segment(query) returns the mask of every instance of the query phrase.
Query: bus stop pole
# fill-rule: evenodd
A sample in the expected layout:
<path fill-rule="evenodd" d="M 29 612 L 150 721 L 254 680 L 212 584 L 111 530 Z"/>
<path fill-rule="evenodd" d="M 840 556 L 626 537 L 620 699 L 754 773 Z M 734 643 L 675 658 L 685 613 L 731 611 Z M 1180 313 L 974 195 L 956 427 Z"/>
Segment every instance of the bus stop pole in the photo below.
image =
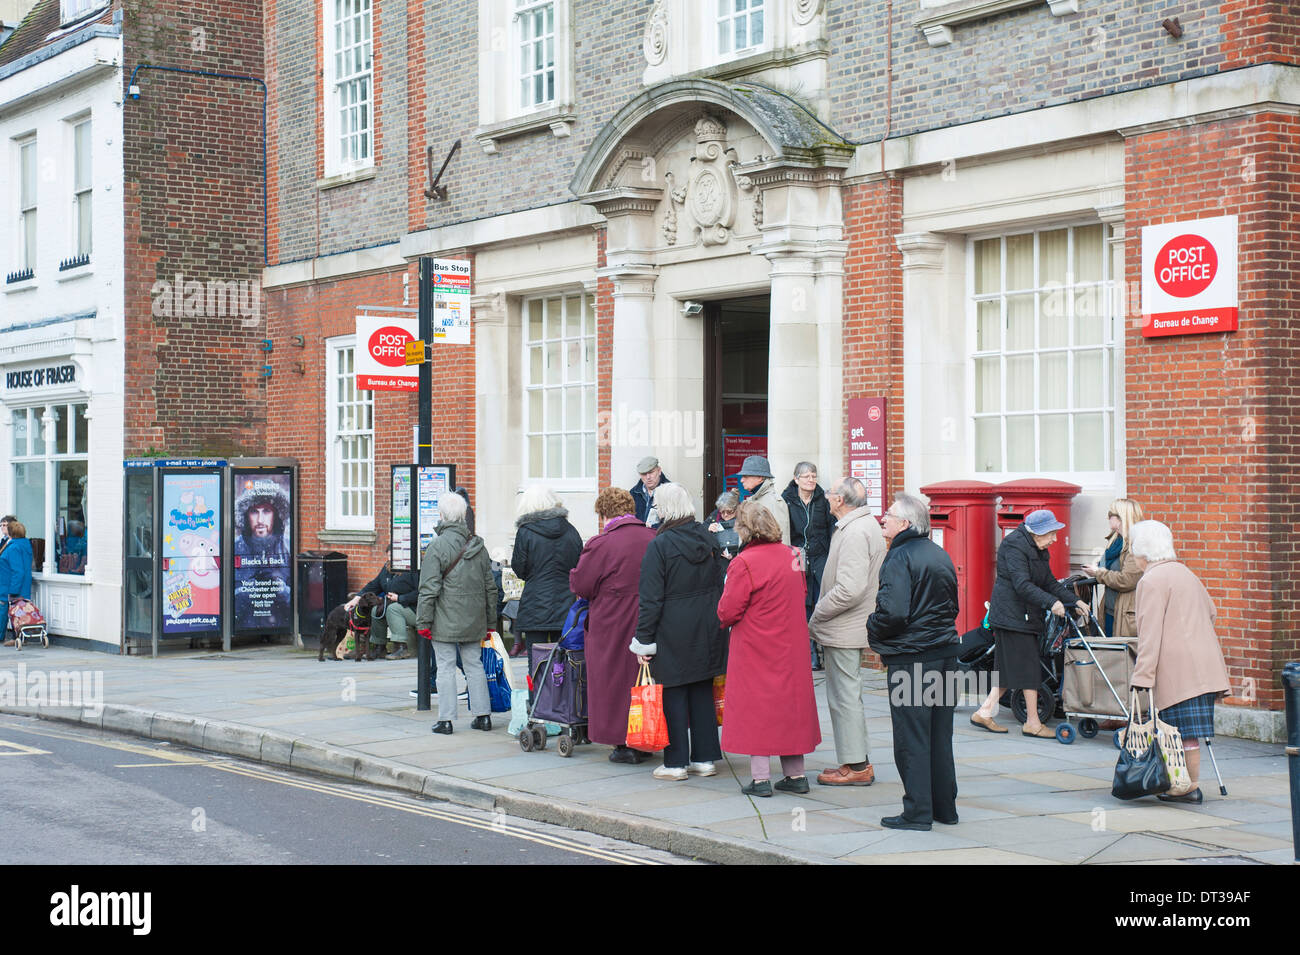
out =
<path fill-rule="evenodd" d="M 418 428 L 417 437 L 418 465 L 432 465 L 431 430 L 431 355 L 426 355 L 426 359 L 418 367 Z M 431 346 L 433 336 L 432 303 L 433 285 L 433 258 L 421 257 L 418 261 L 418 335 L 427 350 Z M 432 644 L 416 634 L 417 649 L 417 711 L 431 710 L 430 683 Z M 419 544 L 418 537 L 412 544 L 418 550 Z"/>
<path fill-rule="evenodd" d="M 1288 737 L 1286 751 L 1288 760 L 1293 836 L 1293 853 L 1296 864 L 1300 864 L 1300 662 L 1292 662 L 1283 667 L 1281 677 L 1284 693 L 1286 720 Z"/>

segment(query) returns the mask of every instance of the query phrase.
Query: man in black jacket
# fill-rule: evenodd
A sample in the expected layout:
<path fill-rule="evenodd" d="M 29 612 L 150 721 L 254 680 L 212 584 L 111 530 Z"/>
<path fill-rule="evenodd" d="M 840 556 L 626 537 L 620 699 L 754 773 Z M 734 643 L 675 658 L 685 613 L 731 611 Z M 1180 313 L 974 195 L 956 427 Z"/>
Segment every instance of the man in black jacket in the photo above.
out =
<path fill-rule="evenodd" d="M 952 744 L 955 689 L 948 677 L 960 651 L 960 639 L 954 627 L 959 605 L 955 567 L 945 551 L 929 539 L 929 516 L 927 503 L 916 497 L 899 493 L 885 516 L 883 532 L 891 547 L 882 564 L 875 612 L 867 620 L 869 644 L 886 665 L 895 761 L 904 786 L 903 813 L 880 821 L 885 828 L 929 831 L 934 820 L 951 825 L 957 824 L 956 798 L 957 790 Z"/>

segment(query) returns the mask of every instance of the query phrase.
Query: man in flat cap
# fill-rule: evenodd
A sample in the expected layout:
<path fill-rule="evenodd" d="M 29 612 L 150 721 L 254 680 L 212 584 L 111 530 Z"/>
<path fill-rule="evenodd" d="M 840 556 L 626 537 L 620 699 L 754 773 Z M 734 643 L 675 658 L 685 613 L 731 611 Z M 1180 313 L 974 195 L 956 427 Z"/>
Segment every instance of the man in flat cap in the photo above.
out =
<path fill-rule="evenodd" d="M 637 470 L 641 480 L 630 490 L 636 506 L 636 518 L 652 528 L 660 522 L 653 510 L 653 493 L 662 484 L 672 483 L 663 474 L 658 458 L 648 454 L 637 463 Z"/>

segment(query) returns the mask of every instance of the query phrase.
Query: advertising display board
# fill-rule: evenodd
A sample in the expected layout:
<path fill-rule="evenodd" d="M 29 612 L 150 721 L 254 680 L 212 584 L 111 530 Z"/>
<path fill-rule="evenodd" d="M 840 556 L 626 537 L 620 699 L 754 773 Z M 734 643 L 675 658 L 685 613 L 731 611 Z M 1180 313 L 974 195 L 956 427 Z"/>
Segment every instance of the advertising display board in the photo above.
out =
<path fill-rule="evenodd" d="M 357 390 L 384 390 L 418 392 L 419 365 L 406 365 L 406 344 L 419 338 L 417 318 L 363 315 L 356 317 L 355 377 Z"/>
<path fill-rule="evenodd" d="M 219 517 L 221 505 L 221 472 L 166 472 L 162 476 L 161 564 L 162 586 L 162 635 L 173 636 L 217 632 L 221 630 L 221 563 L 222 543 Z"/>
<path fill-rule="evenodd" d="M 1238 327 L 1238 221 L 1235 215 L 1146 226 L 1142 230 L 1142 273 L 1141 294 L 1144 338 L 1235 331 Z"/>
<path fill-rule="evenodd" d="M 866 487 L 868 507 L 879 517 L 889 505 L 886 483 L 887 465 L 886 424 L 887 426 L 886 403 L 884 397 L 852 398 L 848 403 L 848 453 L 849 475 L 862 481 Z"/>
<path fill-rule="evenodd" d="M 233 630 L 237 633 L 255 632 L 265 634 L 286 633 L 292 631 L 292 556 L 294 552 L 293 521 L 293 471 L 286 468 L 232 469 L 233 500 L 232 504 L 234 605 Z"/>
<path fill-rule="evenodd" d="M 422 554 L 436 535 L 436 529 L 440 519 L 439 500 L 447 494 L 454 493 L 455 481 L 455 466 L 448 464 L 419 465 L 406 464 L 391 466 L 391 547 L 390 556 L 393 571 L 419 570 Z"/>

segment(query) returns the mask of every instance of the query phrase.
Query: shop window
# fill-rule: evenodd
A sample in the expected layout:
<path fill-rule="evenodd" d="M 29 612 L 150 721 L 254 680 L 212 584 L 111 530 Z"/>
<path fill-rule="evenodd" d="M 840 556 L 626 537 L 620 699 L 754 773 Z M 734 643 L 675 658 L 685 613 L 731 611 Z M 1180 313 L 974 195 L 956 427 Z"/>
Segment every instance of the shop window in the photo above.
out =
<path fill-rule="evenodd" d="M 977 472 L 999 474 L 1081 475 L 1094 480 L 1114 468 L 1116 383 L 1112 309 L 1104 224 L 1093 224 L 977 239 L 970 242 L 968 270 L 972 332 L 974 465 Z"/>
<path fill-rule="evenodd" d="M 527 476 L 530 480 L 561 481 L 588 481 L 596 478 L 596 380 L 594 303 L 590 297 L 579 293 L 526 300 L 524 304 L 525 367 L 527 371 L 525 402 Z"/>
<path fill-rule="evenodd" d="M 52 538 L 54 542 L 53 564 L 56 573 L 80 575 L 85 573 L 88 529 L 86 506 L 88 475 L 88 422 L 86 404 L 57 404 L 12 410 L 14 501 L 14 514 L 26 525 L 38 568 L 44 564 L 46 541 Z"/>
<path fill-rule="evenodd" d="M 325 102 L 325 171 L 327 176 L 346 174 L 374 164 L 373 122 L 373 57 L 371 0 L 325 0 L 324 78 Z"/>
<path fill-rule="evenodd" d="M 353 336 L 327 341 L 327 467 L 328 527 L 332 529 L 374 529 L 373 503 L 374 497 L 373 458 L 374 440 L 372 391 L 356 389 Z"/>

